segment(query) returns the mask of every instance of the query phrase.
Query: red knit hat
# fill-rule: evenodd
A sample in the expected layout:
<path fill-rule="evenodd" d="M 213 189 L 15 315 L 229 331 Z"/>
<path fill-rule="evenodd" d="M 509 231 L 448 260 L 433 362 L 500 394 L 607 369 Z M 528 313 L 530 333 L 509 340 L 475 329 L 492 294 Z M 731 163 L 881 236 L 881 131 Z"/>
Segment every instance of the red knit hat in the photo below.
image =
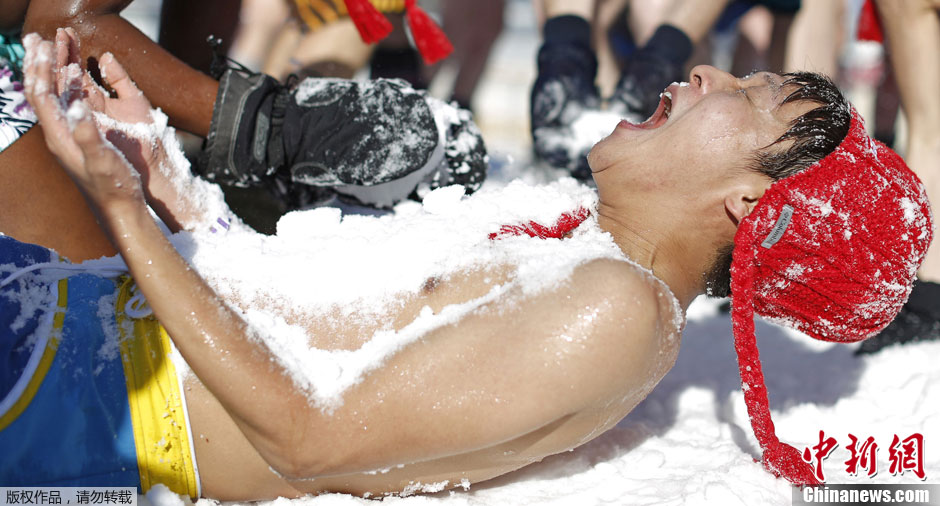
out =
<path fill-rule="evenodd" d="M 733 333 L 745 401 L 754 432 L 763 453 L 763 466 L 773 473 L 799 485 L 818 483 L 812 469 L 795 448 L 779 441 L 775 434 L 755 340 L 753 313 L 796 329 L 816 339 L 837 342 L 856 342 L 877 334 L 896 316 L 909 294 L 917 270 L 924 257 L 933 234 L 931 213 L 923 185 L 897 154 L 866 134 L 862 119 L 853 108 L 848 135 L 834 151 L 804 171 L 773 183 L 748 217 L 742 220 L 736 233 L 731 275 Z"/>

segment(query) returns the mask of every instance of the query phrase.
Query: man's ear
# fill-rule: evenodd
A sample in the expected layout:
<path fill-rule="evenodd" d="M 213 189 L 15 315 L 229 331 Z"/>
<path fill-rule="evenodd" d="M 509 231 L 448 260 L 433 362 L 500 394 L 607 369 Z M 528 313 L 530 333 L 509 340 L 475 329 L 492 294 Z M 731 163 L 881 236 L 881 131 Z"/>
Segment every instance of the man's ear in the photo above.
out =
<path fill-rule="evenodd" d="M 761 197 L 769 186 L 769 182 L 765 185 L 763 184 L 743 185 L 735 188 L 727 194 L 724 200 L 724 205 L 726 213 L 736 227 L 746 217 L 751 213 Z"/>

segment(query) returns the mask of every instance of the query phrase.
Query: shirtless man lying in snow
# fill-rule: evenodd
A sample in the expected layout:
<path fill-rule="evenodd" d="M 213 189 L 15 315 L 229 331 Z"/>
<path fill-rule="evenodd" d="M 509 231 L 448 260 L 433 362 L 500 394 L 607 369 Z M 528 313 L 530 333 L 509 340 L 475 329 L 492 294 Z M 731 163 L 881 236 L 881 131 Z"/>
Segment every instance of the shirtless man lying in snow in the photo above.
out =
<path fill-rule="evenodd" d="M 115 409 L 93 458 L 75 451 L 68 418 L 48 388 L 4 395 L 17 409 L 0 414 L 0 445 L 9 451 L 0 478 L 2 485 L 56 484 L 117 485 L 167 483 L 177 492 L 223 499 L 251 500 L 329 491 L 388 493 L 444 481 L 448 487 L 485 480 L 582 444 L 611 428 L 651 391 L 676 360 L 683 312 L 698 294 L 734 292 L 735 337 L 747 405 L 767 469 L 796 483 L 813 483 L 812 472 L 794 449 L 775 438 L 753 337 L 753 311 L 788 323 L 816 338 L 843 342 L 866 338 L 885 326 L 903 303 L 932 234 L 929 208 L 921 185 L 892 151 L 870 142 L 859 119 L 831 83 L 815 75 L 759 74 L 739 79 L 707 66 L 693 68 L 687 85 L 671 85 L 655 115 L 640 127 L 624 123 L 594 147 L 589 158 L 597 188 L 597 205 L 550 223 L 495 227 L 492 237 L 519 232 L 569 245 L 594 230 L 619 254 L 579 263 L 565 279 L 533 292 L 523 290 L 513 264 L 454 272 L 402 294 L 402 303 L 385 316 L 395 330 L 404 328 L 428 306 L 434 313 L 503 288 L 498 297 L 425 334 L 390 356 L 342 394 L 342 404 L 326 410 L 299 387 L 277 355 L 176 251 L 146 208 L 149 200 L 168 222 L 192 229 L 209 226 L 216 216 L 201 215 L 202 204 L 173 184 L 172 178 L 187 177 L 159 143 L 108 130 L 112 120 L 150 123 L 149 104 L 110 55 L 100 59 L 117 99 L 106 99 L 87 79 L 81 94 L 58 67 L 52 42 L 29 39 L 26 92 L 44 128 L 47 143 L 84 194 L 166 333 L 143 321 L 135 322 L 135 337 L 121 343 L 134 436 L 120 430 L 122 406 Z M 98 300 L 119 290 L 112 279 L 88 275 L 69 278 L 45 313 L 15 294 L 49 282 L 48 265 L 32 266 L 54 257 L 48 250 L 0 236 L 3 300 L 22 316 L 16 327 L 43 328 L 28 314 L 67 313 L 48 325 L 65 325 L 62 338 L 48 337 L 50 352 L 31 339 L 49 372 L 44 384 L 69 373 L 69 388 L 78 388 L 78 371 L 60 372 L 65 352 L 94 354 L 101 337 L 71 337 L 69 313 L 83 311 L 82 296 L 93 292 L 91 319 L 100 311 Z M 352 349 L 369 340 L 375 327 L 351 321 L 352 331 L 294 315 L 314 347 Z M 138 357 L 162 357 L 169 338 L 193 371 L 175 394 L 176 377 L 160 359 L 151 372 L 139 373 Z M 120 359 L 117 365 L 101 363 L 92 382 L 103 381 L 116 366 L 117 384 L 90 386 L 123 392 Z M 126 322 L 119 309 L 135 297 L 126 284 L 118 293 L 118 322 Z M 70 465 L 58 468 L 52 451 L 66 454 Z M 87 109 L 111 116 L 96 126 Z M 146 380 L 166 374 L 170 379 L 157 388 Z M 140 396 L 158 395 L 148 410 Z"/>

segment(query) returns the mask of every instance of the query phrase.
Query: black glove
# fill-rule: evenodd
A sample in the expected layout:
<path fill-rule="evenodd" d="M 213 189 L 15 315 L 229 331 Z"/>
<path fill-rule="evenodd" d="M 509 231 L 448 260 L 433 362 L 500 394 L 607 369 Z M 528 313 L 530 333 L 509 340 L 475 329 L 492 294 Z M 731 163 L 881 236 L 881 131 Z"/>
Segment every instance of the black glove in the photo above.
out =
<path fill-rule="evenodd" d="M 222 77 L 209 136 L 199 166 L 201 174 L 208 179 L 239 186 L 262 184 L 272 178 L 313 186 L 339 189 L 347 187 L 370 187 L 401 180 L 412 174 L 407 191 L 397 190 L 394 196 L 380 199 L 384 207 L 410 195 L 419 183 L 427 181 L 431 188 L 444 184 L 461 183 L 471 191 L 479 187 L 485 175 L 485 149 L 478 131 L 468 117 L 454 122 L 443 121 L 440 129 L 425 93 L 413 90 L 404 81 L 394 80 L 355 81 L 325 78 L 304 80 L 292 89 L 263 74 L 250 75 L 229 69 Z M 457 113 L 439 116 L 464 117 Z M 474 142 L 467 142 L 466 135 L 471 135 Z"/>

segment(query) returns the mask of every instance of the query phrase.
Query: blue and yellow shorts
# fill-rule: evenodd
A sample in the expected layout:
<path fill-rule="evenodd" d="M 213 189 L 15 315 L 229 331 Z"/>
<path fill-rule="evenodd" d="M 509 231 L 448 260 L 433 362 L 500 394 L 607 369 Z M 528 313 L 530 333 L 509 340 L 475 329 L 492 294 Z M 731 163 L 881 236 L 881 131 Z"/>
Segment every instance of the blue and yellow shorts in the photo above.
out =
<path fill-rule="evenodd" d="M 160 482 L 175 492 L 198 498 L 198 477 L 182 388 L 172 359 L 172 345 L 165 331 L 153 317 L 133 319 L 123 313 L 132 292 L 132 283 L 85 273 L 59 279 L 43 275 L 43 268 L 22 275 L 0 289 L 0 481 L 0 486 L 136 486 L 143 492 Z M 13 273 L 41 264 L 55 265 L 58 260 L 51 250 L 0 236 L 0 285 Z"/>

